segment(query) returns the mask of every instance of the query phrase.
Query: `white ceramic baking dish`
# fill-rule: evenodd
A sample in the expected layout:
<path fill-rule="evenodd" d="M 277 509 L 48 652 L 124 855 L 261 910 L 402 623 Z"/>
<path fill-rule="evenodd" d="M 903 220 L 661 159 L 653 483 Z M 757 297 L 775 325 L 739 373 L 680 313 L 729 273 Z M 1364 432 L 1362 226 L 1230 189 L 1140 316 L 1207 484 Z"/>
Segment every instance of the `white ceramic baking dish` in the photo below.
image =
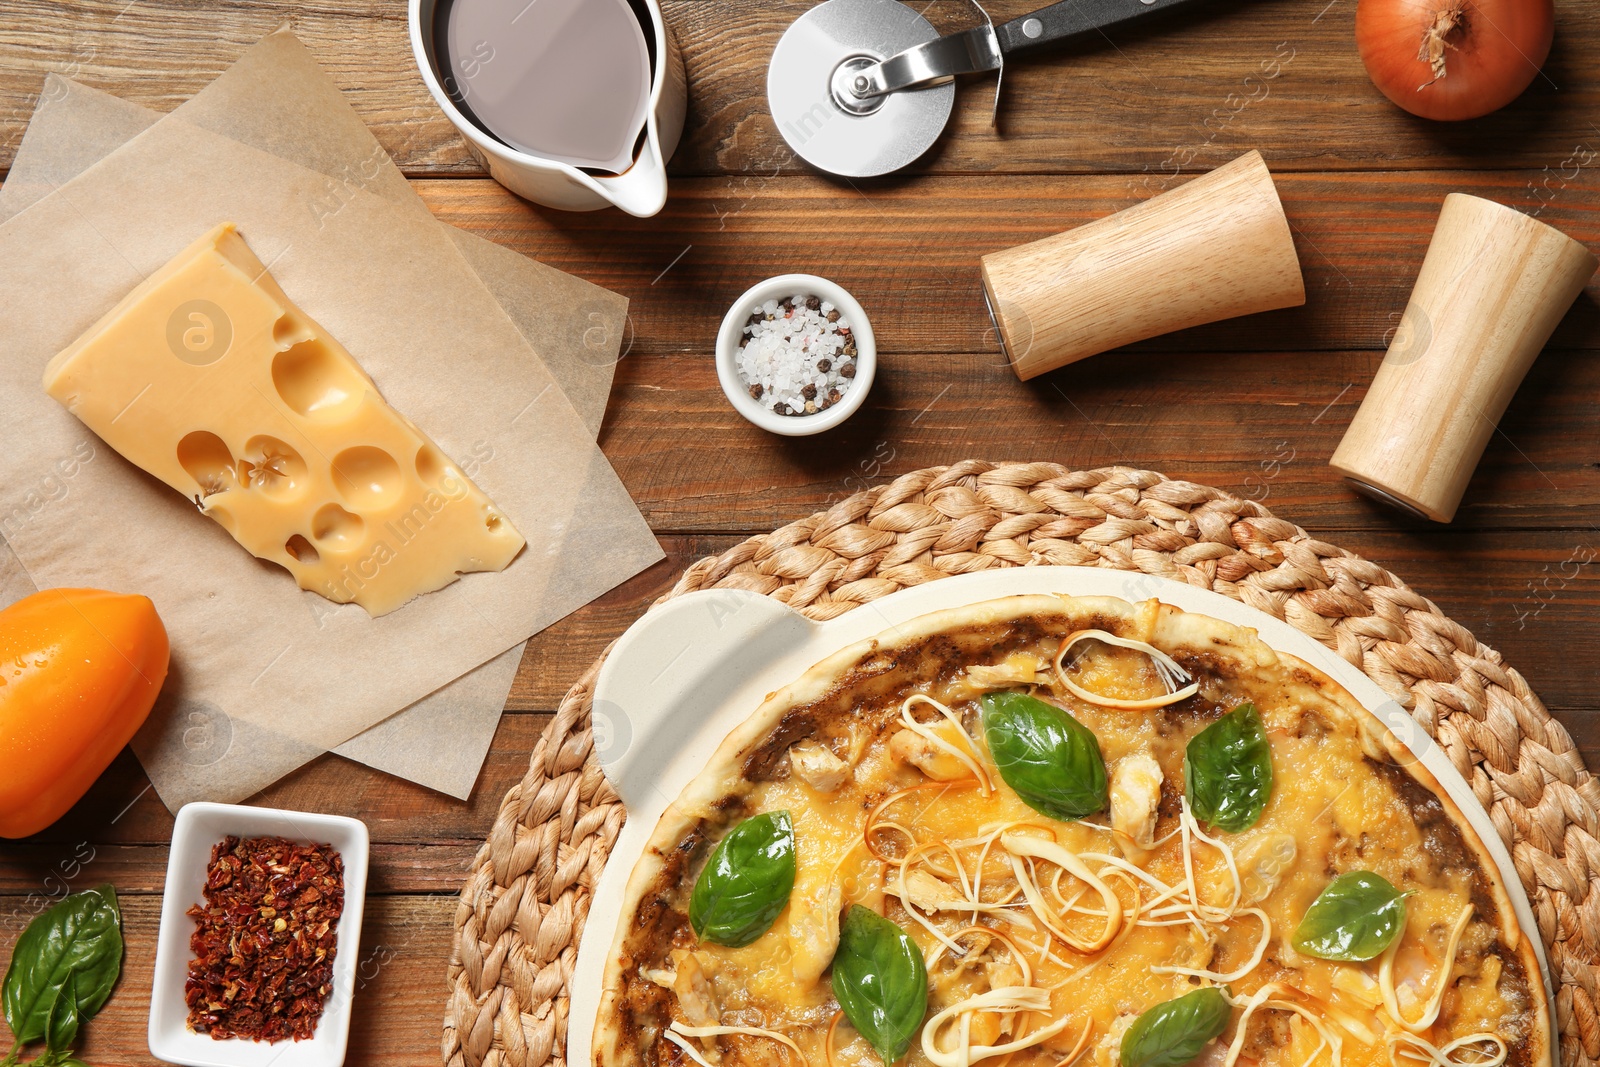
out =
<path fill-rule="evenodd" d="M 709 590 L 672 599 L 644 616 L 617 641 L 597 679 L 593 696 L 596 749 L 602 768 L 625 804 L 629 816 L 597 885 L 572 980 L 567 1062 L 587 1065 L 605 964 L 617 925 L 625 882 L 667 805 L 700 770 L 722 739 L 772 692 L 800 677 L 808 668 L 838 650 L 930 612 L 1007 596 L 1044 593 L 1117 597 L 1136 602 L 1154 597 L 1179 608 L 1255 629 L 1272 648 L 1306 660 L 1335 679 L 1408 746 L 1464 812 L 1499 867 L 1522 929 L 1531 937 L 1549 988 L 1549 965 L 1529 904 L 1508 852 L 1470 788 L 1423 729 L 1367 675 L 1289 625 L 1215 592 L 1134 572 L 1078 567 L 1023 567 L 961 575 L 904 590 L 825 622 L 814 622 L 769 597 L 741 590 Z"/>

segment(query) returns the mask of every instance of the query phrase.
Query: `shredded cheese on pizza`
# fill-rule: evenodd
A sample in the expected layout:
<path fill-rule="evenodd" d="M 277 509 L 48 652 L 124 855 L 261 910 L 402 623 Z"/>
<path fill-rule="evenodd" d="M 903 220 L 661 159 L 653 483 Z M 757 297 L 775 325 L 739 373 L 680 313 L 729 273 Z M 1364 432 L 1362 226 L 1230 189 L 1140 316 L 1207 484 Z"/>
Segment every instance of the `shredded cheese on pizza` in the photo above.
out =
<path fill-rule="evenodd" d="M 1385 1009 L 1391 1019 L 1411 1034 L 1419 1034 L 1429 1029 L 1437 1019 L 1449 981 L 1464 930 L 1473 913 L 1473 907 L 1468 903 L 1461 910 L 1451 930 L 1443 961 L 1434 983 L 1434 990 L 1425 1004 L 1422 1014 L 1416 1020 L 1408 1020 L 1402 1012 L 1395 985 L 1393 972 L 1395 956 L 1404 940 L 1398 938 L 1383 955 L 1379 970 L 1379 983 Z"/>
<path fill-rule="evenodd" d="M 1200 687 L 1173 658 L 1154 646 L 1145 642 L 1116 636 L 1101 629 L 1076 631 L 1062 641 L 1052 662 L 1056 679 L 1061 686 L 1078 698 L 1099 706 L 1124 710 L 1151 710 L 1171 705 L 1194 695 Z M 1085 640 L 1098 641 L 1108 645 L 1139 651 L 1149 657 L 1168 691 L 1158 696 L 1138 699 L 1127 699 L 1093 691 L 1079 684 L 1065 671 L 1064 660 L 1070 650 Z"/>
<path fill-rule="evenodd" d="M 781 1033 L 760 1027 L 711 1025 L 703 1026 L 690 1026 L 674 1021 L 667 1032 L 701 1038 L 736 1034 L 763 1038 L 775 1041 L 791 1050 L 803 1065 L 807 1065 L 808 1061 L 804 1052 L 792 1039 Z"/>
<path fill-rule="evenodd" d="M 1307 1062 L 1313 1061 L 1323 1048 L 1329 1049 L 1333 1067 L 1341 1067 L 1343 1041 L 1339 1036 L 1330 1032 L 1321 1019 L 1306 1007 L 1287 998 L 1291 993 L 1278 983 L 1267 983 L 1246 999 L 1228 998 L 1232 1004 L 1242 1010 L 1236 1024 L 1235 1035 L 1228 1047 L 1223 1067 L 1235 1067 L 1248 1034 L 1251 1017 L 1260 1009 L 1290 1012 L 1306 1020 L 1318 1033 L 1321 1043 Z"/>
<path fill-rule="evenodd" d="M 1393 1030 L 1386 1038 L 1386 1045 L 1394 1067 L 1481 1067 L 1499 1067 L 1507 1058 L 1509 1050 L 1505 1041 L 1496 1034 L 1488 1032 L 1470 1034 L 1449 1042 L 1441 1048 L 1409 1032 Z"/>
<path fill-rule="evenodd" d="M 1074 1021 L 1070 1016 L 1065 1016 L 1021 1038 L 998 1045 L 974 1043 L 972 1037 L 972 1016 L 978 1012 L 1013 1014 L 1026 1012 L 1047 1014 L 1051 1009 L 1049 992 L 1032 986 L 999 987 L 967 998 L 935 1014 L 924 1023 L 921 1036 L 922 1051 L 936 1067 L 966 1067 L 975 1062 L 993 1057 L 1010 1055 L 1035 1046 L 1055 1036 Z M 959 1039 L 950 1047 L 943 1047 L 940 1036 L 950 1023 L 956 1023 Z"/>

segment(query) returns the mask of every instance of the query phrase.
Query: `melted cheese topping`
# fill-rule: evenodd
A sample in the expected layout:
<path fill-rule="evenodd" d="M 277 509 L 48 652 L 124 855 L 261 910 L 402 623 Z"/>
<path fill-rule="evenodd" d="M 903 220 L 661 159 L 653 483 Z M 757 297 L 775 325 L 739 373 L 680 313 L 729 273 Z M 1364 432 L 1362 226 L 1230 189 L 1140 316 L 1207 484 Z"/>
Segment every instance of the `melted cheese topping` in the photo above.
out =
<path fill-rule="evenodd" d="M 1217 1048 L 1235 1065 L 1464 1067 L 1480 1049 L 1492 1060 L 1496 1030 L 1526 1008 L 1525 990 L 1503 991 L 1492 916 L 1461 917 L 1472 909 L 1473 873 L 1431 864 L 1412 814 L 1393 786 L 1363 760 L 1363 738 L 1342 713 L 1318 714 L 1301 686 L 1283 693 L 1243 679 L 1201 695 L 1219 708 L 1252 699 L 1266 724 L 1275 770 L 1272 796 L 1259 822 L 1242 833 L 1211 836 L 1168 799 L 1153 848 L 1121 856 L 1105 813 L 1074 823 L 1060 823 L 1030 810 L 1000 778 L 982 742 L 971 676 L 963 675 L 873 719 L 891 724 L 864 746 L 844 787 L 823 794 L 792 775 L 758 785 L 748 800 L 751 811 L 789 810 L 794 821 L 799 871 L 791 902 L 861 903 L 897 921 L 929 959 L 931 1034 L 926 1029 L 902 1062 L 911 1067 L 959 1067 L 998 1054 L 1009 1067 L 1059 1067 L 1067 1053 L 1098 1067 L 1115 1067 L 1119 1036 L 1140 1012 L 1202 986 L 1227 983 L 1237 1012 Z M 828 981 L 795 981 L 807 952 L 828 948 L 794 941 L 816 923 L 794 923 L 786 911 L 767 934 L 742 949 L 703 944 L 697 950 L 726 1027 L 756 1027 L 788 1035 L 810 1067 L 877 1067 L 878 1057 L 840 1015 Z M 1288 939 L 1334 871 L 1374 871 L 1408 894 L 1406 931 L 1382 961 L 1339 963 L 1298 956 Z M 1196 716 L 1111 709 L 1042 687 L 1036 694 L 1065 708 L 1098 736 L 1109 772 L 1123 759 L 1154 757 L 1171 792 L 1182 792 L 1184 746 L 1207 723 Z M 1128 698 L 1147 697 L 1164 687 L 1141 653 L 1100 644 L 1103 654 L 1073 663 L 1078 684 Z M 933 782 L 891 751 L 893 732 L 938 724 L 941 746 L 982 763 L 966 782 Z M 716 1046 L 723 1058 L 777 1067 L 785 1049 L 726 1030 Z M 963 745 L 944 733 L 952 718 L 966 727 Z M 1441 990 L 1437 1021 L 1423 1016 Z M 1103 1036 L 1084 1052 L 1089 1032 Z"/>

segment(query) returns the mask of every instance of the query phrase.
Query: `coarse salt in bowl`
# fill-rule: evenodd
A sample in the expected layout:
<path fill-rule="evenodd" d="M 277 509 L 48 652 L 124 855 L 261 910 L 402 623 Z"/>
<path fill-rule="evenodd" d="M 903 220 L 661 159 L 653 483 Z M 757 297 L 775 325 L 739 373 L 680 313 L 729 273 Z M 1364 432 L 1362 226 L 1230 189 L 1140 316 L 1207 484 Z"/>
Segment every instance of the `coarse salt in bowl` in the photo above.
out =
<path fill-rule="evenodd" d="M 808 436 L 836 427 L 860 408 L 875 378 L 876 352 L 873 330 L 861 305 L 842 287 L 821 277 L 802 273 L 772 277 L 748 289 L 732 306 L 720 325 L 716 351 L 718 379 L 733 408 L 754 425 L 783 436 Z M 785 415 L 772 410 L 774 402 L 805 401 L 798 391 L 810 385 L 819 409 L 813 414 Z M 811 310 L 801 302 L 792 315 L 780 302 L 815 296 L 820 307 Z M 774 315 L 773 321 L 750 326 L 752 315 Z M 838 389 L 840 399 L 822 408 L 830 389 Z M 846 363 L 853 365 L 854 377 L 844 379 L 840 374 Z M 844 341 L 853 342 L 854 354 L 844 355 Z M 826 320 L 829 309 L 839 312 L 836 322 Z M 773 327 L 793 323 L 787 335 Z M 837 326 L 848 326 L 848 338 L 838 334 Z M 760 386 L 760 399 L 753 395 L 753 386 Z"/>

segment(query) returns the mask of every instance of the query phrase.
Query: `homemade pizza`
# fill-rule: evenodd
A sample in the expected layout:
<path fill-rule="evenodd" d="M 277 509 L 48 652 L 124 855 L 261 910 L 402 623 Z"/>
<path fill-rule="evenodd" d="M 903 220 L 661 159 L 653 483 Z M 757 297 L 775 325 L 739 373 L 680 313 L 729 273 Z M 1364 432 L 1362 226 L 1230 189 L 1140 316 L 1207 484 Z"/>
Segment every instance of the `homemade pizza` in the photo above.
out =
<path fill-rule="evenodd" d="M 1462 814 L 1416 757 L 1336 683 L 1306 663 L 1271 649 L 1251 630 L 1159 603 L 1040 595 L 1007 598 L 925 616 L 834 655 L 765 700 L 667 810 L 628 880 L 592 1042 L 596 1067 L 972 1067 L 1158 1067 L 1281 1064 L 1293 1067 L 1543 1067 L 1553 1061 L 1547 990 L 1494 863 Z"/>

